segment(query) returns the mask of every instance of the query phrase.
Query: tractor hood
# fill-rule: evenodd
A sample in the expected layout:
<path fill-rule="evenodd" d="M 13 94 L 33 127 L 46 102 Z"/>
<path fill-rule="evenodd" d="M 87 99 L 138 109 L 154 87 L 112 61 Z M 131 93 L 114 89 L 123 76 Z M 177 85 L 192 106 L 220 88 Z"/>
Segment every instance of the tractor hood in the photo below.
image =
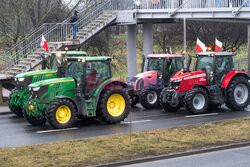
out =
<path fill-rule="evenodd" d="M 34 83 L 29 85 L 30 88 L 35 87 L 39 87 L 53 84 L 60 83 L 65 83 L 65 82 L 69 83 L 73 82 L 72 83 L 74 82 L 75 84 L 75 82 L 74 78 L 70 77 L 66 78 L 62 78 L 50 79 L 37 82 Z"/>
<path fill-rule="evenodd" d="M 148 72 L 144 72 L 137 75 L 134 77 L 138 78 L 151 77 L 156 75 L 157 77 L 157 71 L 146 71 Z"/>
<path fill-rule="evenodd" d="M 204 71 L 200 71 L 190 72 L 184 73 L 180 71 L 178 72 L 170 79 L 171 81 L 171 82 L 184 79 L 190 79 L 195 78 L 202 77 L 206 76 L 206 72 Z"/>
<path fill-rule="evenodd" d="M 56 73 L 56 70 L 50 70 L 52 69 L 48 70 L 44 70 L 32 71 L 19 74 L 14 77 L 18 78 L 22 78 L 31 76 L 43 74 L 47 74 Z"/>

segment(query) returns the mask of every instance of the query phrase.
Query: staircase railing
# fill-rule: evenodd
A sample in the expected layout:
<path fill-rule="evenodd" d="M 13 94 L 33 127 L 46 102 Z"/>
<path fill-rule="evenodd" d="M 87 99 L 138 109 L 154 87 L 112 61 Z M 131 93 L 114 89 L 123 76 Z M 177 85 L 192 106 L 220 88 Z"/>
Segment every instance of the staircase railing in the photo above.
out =
<path fill-rule="evenodd" d="M 73 29 L 72 28 L 72 24 L 69 23 L 70 17 L 61 23 L 48 23 L 44 24 L 32 32 L 24 38 L 10 48 L 2 55 L 0 55 L 1 62 L 2 62 L 1 66 L 1 70 L 2 72 L 10 70 L 12 67 L 29 54 L 33 52 L 38 48 L 40 47 L 41 40 L 41 36 L 44 35 L 46 39 L 47 42 L 58 42 L 63 41 L 72 34 Z M 104 11 L 104 9 L 110 9 L 111 1 L 109 0 L 98 0 L 100 1 L 95 1 L 87 7 L 79 12 L 78 14 L 80 19 L 79 18 L 78 24 L 81 25 L 86 25 L 87 21 L 91 21 L 90 16 L 95 17 L 97 17 L 100 13 Z"/>

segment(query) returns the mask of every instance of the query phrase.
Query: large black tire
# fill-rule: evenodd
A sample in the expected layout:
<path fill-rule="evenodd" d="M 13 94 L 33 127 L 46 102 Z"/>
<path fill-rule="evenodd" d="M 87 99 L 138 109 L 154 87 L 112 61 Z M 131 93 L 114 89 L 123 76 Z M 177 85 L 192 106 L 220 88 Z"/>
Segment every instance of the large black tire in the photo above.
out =
<path fill-rule="evenodd" d="M 180 107 L 180 103 L 178 101 L 177 103 L 173 105 L 168 103 L 167 101 L 166 103 L 167 91 L 168 93 L 168 88 L 164 88 L 161 92 L 159 101 L 161 106 L 164 110 L 166 112 L 173 112 L 177 111 Z"/>
<path fill-rule="evenodd" d="M 199 87 L 195 87 L 187 92 L 184 98 L 184 105 L 186 109 L 187 110 L 192 114 L 196 114 L 205 113 L 207 110 L 209 102 L 207 91 L 202 88 Z"/>
<path fill-rule="evenodd" d="M 46 122 L 46 118 L 43 116 L 39 117 L 39 118 L 27 115 L 26 111 L 27 110 L 23 109 L 23 115 L 28 122 L 32 125 L 35 126 L 43 126 Z"/>
<path fill-rule="evenodd" d="M 47 108 L 45 114 L 46 118 L 51 126 L 58 129 L 67 128 L 71 127 L 74 122 L 75 122 L 76 116 L 76 108 L 75 106 L 70 100 L 66 99 L 57 99 L 53 101 L 52 101 Z"/>
<path fill-rule="evenodd" d="M 250 90 L 250 85 L 247 78 L 242 77 L 236 77 L 231 80 L 228 86 L 227 91 L 226 106 L 232 110 L 236 111 L 239 110 L 244 110 L 249 104 L 250 98 L 249 100 Z"/>
<path fill-rule="evenodd" d="M 156 87 L 147 87 L 142 90 L 140 94 L 140 102 L 143 107 L 147 109 L 149 109 L 156 108 L 160 106 L 159 101 L 161 89 L 155 86 Z"/>
<path fill-rule="evenodd" d="M 118 123 L 125 120 L 124 119 L 128 116 L 131 106 L 130 98 L 125 89 L 121 89 L 113 88 L 115 89 L 108 90 L 104 90 L 101 95 L 99 101 L 97 109 L 97 117 L 101 120 L 107 123 L 111 124 Z M 110 106 L 111 109 L 109 110 L 112 110 L 112 108 L 116 108 L 112 116 L 111 111 L 109 113 L 108 106 L 108 102 L 110 102 L 109 106 L 110 105 L 112 104 L 115 106 Z M 116 102 L 120 102 L 120 103 L 116 104 Z M 119 113 L 119 111 L 120 107 L 121 109 Z M 124 106 L 122 106 L 121 102 Z M 123 102 L 124 102 L 126 103 L 124 104 Z"/>
<path fill-rule="evenodd" d="M 131 97 L 131 107 L 134 107 L 138 102 L 139 104 L 139 96 L 135 95 L 133 96 L 135 97 Z"/>
<path fill-rule="evenodd" d="M 21 107 L 10 105 L 10 101 L 12 97 L 14 92 L 17 91 L 17 88 L 14 88 L 10 93 L 8 99 L 8 106 L 11 112 L 20 117 L 23 116 L 22 109 Z"/>

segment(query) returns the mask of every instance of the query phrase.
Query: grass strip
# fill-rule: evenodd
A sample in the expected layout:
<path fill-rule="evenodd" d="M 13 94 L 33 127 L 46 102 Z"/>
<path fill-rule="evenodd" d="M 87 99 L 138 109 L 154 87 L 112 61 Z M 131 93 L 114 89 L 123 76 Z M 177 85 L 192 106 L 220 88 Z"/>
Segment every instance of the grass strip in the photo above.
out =
<path fill-rule="evenodd" d="M 249 141 L 250 141 L 250 118 L 243 119 L 226 120 L 218 122 L 174 128 L 154 130 L 132 133 L 132 143 L 130 143 L 129 134 L 123 134 L 75 140 L 36 145 L 11 148 L 0 148 L 0 163 L 2 167 L 8 166 L 23 166 L 27 167 L 42 166 L 84 166 L 102 164 L 112 162 L 128 160 L 145 157 L 184 151 L 192 149 L 207 148 L 220 145 Z"/>

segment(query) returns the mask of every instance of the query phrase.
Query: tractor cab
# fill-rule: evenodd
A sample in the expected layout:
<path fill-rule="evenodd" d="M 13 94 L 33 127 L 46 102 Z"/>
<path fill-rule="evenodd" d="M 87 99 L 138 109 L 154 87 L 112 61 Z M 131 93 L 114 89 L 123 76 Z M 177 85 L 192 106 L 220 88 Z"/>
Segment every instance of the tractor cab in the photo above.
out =
<path fill-rule="evenodd" d="M 111 64 L 111 58 L 109 57 L 66 57 L 63 59 L 63 63 L 64 61 L 66 67 L 65 70 L 65 77 L 71 77 L 75 79 L 76 85 L 79 90 L 80 88 L 82 92 L 84 92 L 86 98 L 90 98 L 93 93 L 100 85 L 102 83 L 106 80 L 111 78 L 112 77 L 111 72 L 111 67 L 110 62 Z"/>
<path fill-rule="evenodd" d="M 156 71 L 158 75 L 158 76 L 162 78 L 164 83 L 167 84 L 169 81 L 170 76 L 171 76 L 177 71 L 181 70 L 183 67 L 183 57 L 182 55 L 178 55 L 160 54 L 151 54 L 153 55 L 149 55 L 148 58 L 147 71 Z"/>
<path fill-rule="evenodd" d="M 184 66 L 183 65 L 183 55 L 165 54 L 151 54 L 149 55 L 148 56 L 148 60 L 146 66 L 146 71 L 135 76 L 130 82 L 130 89 L 129 93 L 132 99 L 132 105 L 134 105 L 139 102 L 146 108 L 154 108 L 159 106 L 159 94 L 164 85 L 166 85 L 169 83 L 169 79 L 178 71 L 182 70 Z"/>
<path fill-rule="evenodd" d="M 225 76 L 231 71 L 233 71 L 235 70 L 234 65 L 234 61 L 233 56 L 235 56 L 235 53 L 231 52 L 203 52 L 205 53 L 200 53 L 196 55 L 197 60 L 196 63 L 194 71 L 204 71 L 206 72 L 207 84 L 210 85 L 217 84 L 217 85 L 221 83 L 222 79 Z"/>

